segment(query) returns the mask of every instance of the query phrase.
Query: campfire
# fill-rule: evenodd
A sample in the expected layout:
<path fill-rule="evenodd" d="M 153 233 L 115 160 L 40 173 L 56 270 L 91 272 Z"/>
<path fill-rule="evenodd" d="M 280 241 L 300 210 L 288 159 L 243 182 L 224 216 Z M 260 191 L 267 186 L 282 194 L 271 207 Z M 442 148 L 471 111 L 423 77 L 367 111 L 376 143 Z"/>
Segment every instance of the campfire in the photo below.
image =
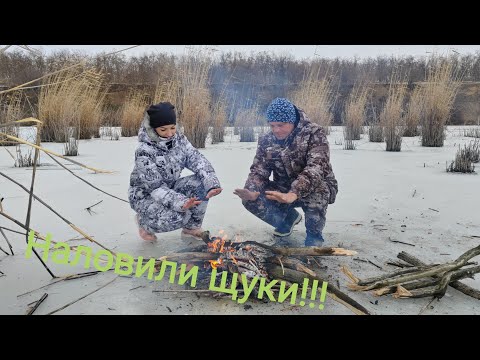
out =
<path fill-rule="evenodd" d="M 185 251 L 163 257 L 157 260 L 156 267 L 159 268 L 162 261 L 175 261 L 187 264 L 187 270 L 197 265 L 199 269 L 196 288 L 203 290 L 208 289 L 212 273 L 216 273 L 216 278 L 221 277 L 223 273 L 227 271 L 227 277 L 225 283 L 226 287 L 232 286 L 232 277 L 238 276 L 236 290 L 241 295 L 244 291 L 244 286 L 240 280 L 241 277 L 246 278 L 251 285 L 256 278 L 264 279 L 264 283 L 279 281 L 269 289 L 273 292 L 278 293 L 281 287 L 280 282 L 284 282 L 289 285 L 298 284 L 298 292 L 302 294 L 301 298 L 305 299 L 307 281 L 313 284 L 307 286 L 312 292 L 312 299 L 315 299 L 316 284 L 326 283 L 327 295 L 351 309 L 356 314 L 369 314 L 368 310 L 330 283 L 326 281 L 315 271 L 309 265 L 310 261 L 320 265 L 316 259 L 323 256 L 352 256 L 357 252 L 341 248 L 329 247 L 306 247 L 296 248 L 276 247 L 253 241 L 229 241 L 226 236 L 211 236 L 207 230 L 201 236 L 205 244 Z M 249 299 L 256 300 L 259 289 L 258 283 L 252 290 Z M 229 294 L 217 293 L 212 296 L 221 296 Z M 299 305 L 303 306 L 305 302 L 301 301 Z"/>

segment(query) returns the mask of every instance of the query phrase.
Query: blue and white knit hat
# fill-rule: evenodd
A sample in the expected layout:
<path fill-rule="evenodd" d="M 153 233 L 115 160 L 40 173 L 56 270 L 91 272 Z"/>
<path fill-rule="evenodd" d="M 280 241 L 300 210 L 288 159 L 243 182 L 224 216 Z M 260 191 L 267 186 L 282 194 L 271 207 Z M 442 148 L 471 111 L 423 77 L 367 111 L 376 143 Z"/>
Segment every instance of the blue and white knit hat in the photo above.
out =
<path fill-rule="evenodd" d="M 295 106 L 291 102 L 284 98 L 276 98 L 271 102 L 266 111 L 266 115 L 268 122 L 283 122 L 295 124 L 296 120 L 296 115 Z"/>

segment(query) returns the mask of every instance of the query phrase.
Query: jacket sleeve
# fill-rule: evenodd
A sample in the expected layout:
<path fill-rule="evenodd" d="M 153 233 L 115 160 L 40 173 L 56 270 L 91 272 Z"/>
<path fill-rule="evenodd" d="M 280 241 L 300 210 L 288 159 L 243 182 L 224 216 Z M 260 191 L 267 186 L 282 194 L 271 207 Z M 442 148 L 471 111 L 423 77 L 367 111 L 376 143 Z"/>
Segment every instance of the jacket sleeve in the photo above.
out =
<path fill-rule="evenodd" d="M 151 195 L 153 199 L 178 212 L 183 211 L 182 207 L 188 199 L 188 197 L 169 188 L 164 181 L 155 162 L 155 155 L 140 148 L 136 150 L 135 157 L 135 165 L 130 178 L 130 185 L 135 187 L 140 190 Z"/>
<path fill-rule="evenodd" d="M 310 136 L 308 144 L 308 149 L 306 165 L 302 172 L 298 176 L 291 185 L 291 191 L 297 194 L 298 198 L 302 198 L 310 194 L 315 189 L 319 190 L 322 192 L 330 191 L 326 177 L 331 171 L 329 144 L 327 138 L 323 132 L 319 129 Z"/>
<path fill-rule="evenodd" d="M 186 162 L 185 167 L 200 177 L 206 192 L 214 188 L 220 188 L 221 186 L 219 180 L 216 175 L 214 168 L 204 155 L 199 152 L 188 140 L 185 136 Z"/>
<path fill-rule="evenodd" d="M 262 136 L 258 142 L 256 153 L 252 164 L 250 168 L 250 172 L 247 178 L 244 188 L 253 191 L 263 192 L 264 188 L 268 184 L 269 180 L 272 170 L 268 167 L 266 159 L 266 142 L 265 137 Z"/>

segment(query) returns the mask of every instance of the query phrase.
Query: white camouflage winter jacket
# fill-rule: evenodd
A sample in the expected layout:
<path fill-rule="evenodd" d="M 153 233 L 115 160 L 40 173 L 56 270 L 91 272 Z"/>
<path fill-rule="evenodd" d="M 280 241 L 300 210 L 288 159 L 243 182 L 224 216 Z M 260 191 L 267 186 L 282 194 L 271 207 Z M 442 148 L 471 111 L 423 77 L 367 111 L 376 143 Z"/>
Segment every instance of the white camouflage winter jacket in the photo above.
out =
<path fill-rule="evenodd" d="M 138 212 L 142 200 L 152 198 L 166 207 L 178 211 L 182 211 L 182 207 L 188 199 L 188 197 L 171 189 L 179 178 L 184 168 L 189 169 L 201 179 L 206 192 L 213 188 L 220 188 L 220 183 L 211 164 L 189 141 L 186 136 L 177 132 L 173 138 L 173 146 L 169 149 L 150 125 L 148 115 L 146 115 L 139 130 L 138 139 L 139 143 L 135 152 L 135 165 L 130 177 L 129 200 L 132 209 Z"/>

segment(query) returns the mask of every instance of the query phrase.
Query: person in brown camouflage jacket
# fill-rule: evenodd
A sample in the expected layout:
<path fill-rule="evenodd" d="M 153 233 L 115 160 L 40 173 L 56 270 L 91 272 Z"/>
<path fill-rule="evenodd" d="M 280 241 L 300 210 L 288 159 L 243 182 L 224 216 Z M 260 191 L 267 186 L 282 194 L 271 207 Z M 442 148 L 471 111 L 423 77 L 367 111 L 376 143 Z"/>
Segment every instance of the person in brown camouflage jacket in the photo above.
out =
<path fill-rule="evenodd" d="M 243 189 L 237 189 L 233 192 L 240 197 L 245 208 L 260 219 L 275 227 L 274 235 L 281 237 L 289 236 L 293 232 L 293 227 L 302 220 L 302 215 L 294 208 L 301 207 L 305 215 L 305 223 L 307 234 L 305 241 L 305 246 L 321 246 L 324 241 L 322 233 L 325 225 L 327 206 L 335 202 L 338 189 L 338 184 L 335 178 L 330 161 L 329 143 L 323 129 L 317 124 L 311 122 L 303 110 L 298 108 L 288 100 L 283 98 L 276 98 L 268 105 L 266 116 L 272 131 L 259 138 L 257 149 L 247 180 Z M 268 180 L 273 172 L 273 181 Z"/>

